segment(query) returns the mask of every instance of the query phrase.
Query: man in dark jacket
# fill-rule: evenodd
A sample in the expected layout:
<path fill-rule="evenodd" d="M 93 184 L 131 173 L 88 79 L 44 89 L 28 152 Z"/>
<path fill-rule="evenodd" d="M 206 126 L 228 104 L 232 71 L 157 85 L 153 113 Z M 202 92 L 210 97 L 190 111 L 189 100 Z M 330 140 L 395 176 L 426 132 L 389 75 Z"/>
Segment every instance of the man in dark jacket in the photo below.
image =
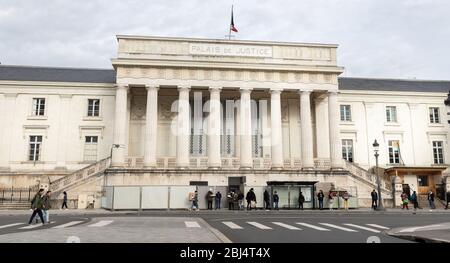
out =
<path fill-rule="evenodd" d="M 256 196 L 254 192 L 254 190 L 252 187 L 247 194 L 246 196 L 247 206 L 247 210 L 251 210 L 251 204 L 253 200 L 256 204 Z"/>
<path fill-rule="evenodd" d="M 303 204 L 305 201 L 305 197 L 303 195 L 301 191 L 300 191 L 298 199 L 299 205 L 299 209 L 303 210 Z"/>
<path fill-rule="evenodd" d="M 375 209 L 377 208 L 378 196 L 377 192 L 374 189 L 371 193 L 372 203 L 372 209 L 376 210 Z"/>
<path fill-rule="evenodd" d="M 434 209 L 436 208 L 434 202 L 434 198 L 435 196 L 432 190 L 430 190 L 427 197 L 430 207 L 430 209 Z"/>
<path fill-rule="evenodd" d="M 445 209 L 448 209 L 449 208 L 450 198 L 450 189 L 448 192 L 447 190 L 446 197 L 446 205 Z"/>
<path fill-rule="evenodd" d="M 319 204 L 319 209 L 322 210 L 323 208 L 323 206 L 324 194 L 322 190 L 321 189 L 317 195 L 318 200 Z"/>
<path fill-rule="evenodd" d="M 279 201 L 279 196 L 277 192 L 278 191 L 275 191 L 273 196 L 274 208 L 274 209 L 279 210 L 279 205 L 278 207 Z"/>
<path fill-rule="evenodd" d="M 31 207 L 33 210 L 32 216 L 30 218 L 28 224 L 31 224 L 36 214 L 38 214 L 43 226 L 45 223 L 42 212 L 44 205 L 43 199 L 44 189 L 40 189 L 39 191 L 34 197 L 31 202 L 32 202 L 32 206 Z"/>
<path fill-rule="evenodd" d="M 216 211 L 218 208 L 220 211 L 221 206 L 221 202 L 222 194 L 221 195 L 220 191 L 218 191 L 215 196 L 215 207 Z"/>
<path fill-rule="evenodd" d="M 268 191 L 266 189 L 264 192 L 264 198 L 265 208 L 266 210 L 270 209 L 270 196 Z"/>
<path fill-rule="evenodd" d="M 206 209 L 211 210 L 213 209 L 213 207 L 214 194 L 212 190 L 213 189 L 208 189 L 210 190 L 208 191 L 206 196 L 207 202 L 207 206 L 208 208 Z"/>
<path fill-rule="evenodd" d="M 43 216 L 47 224 L 50 224 L 49 215 L 49 211 L 51 207 L 50 201 L 51 191 L 47 191 L 45 195 L 43 197 Z"/>

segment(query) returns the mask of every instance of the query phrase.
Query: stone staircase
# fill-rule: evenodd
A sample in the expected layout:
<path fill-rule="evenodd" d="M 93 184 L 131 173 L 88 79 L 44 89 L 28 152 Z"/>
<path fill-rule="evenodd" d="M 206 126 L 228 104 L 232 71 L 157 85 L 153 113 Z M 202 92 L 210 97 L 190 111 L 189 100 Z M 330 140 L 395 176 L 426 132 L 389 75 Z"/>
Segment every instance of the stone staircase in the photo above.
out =
<path fill-rule="evenodd" d="M 344 168 L 348 171 L 350 176 L 374 189 L 377 189 L 378 185 L 377 180 L 377 176 L 374 174 L 350 162 L 344 160 Z M 383 194 L 390 195 L 392 194 L 392 186 L 390 182 L 385 180 L 381 176 L 380 181 L 381 179 L 380 185 L 381 183 L 381 190 Z"/>
<path fill-rule="evenodd" d="M 31 205 L 31 202 L 29 201 L 18 201 L 16 202 L 8 202 L 0 203 L 0 210 L 25 210 L 30 209 Z"/>
<path fill-rule="evenodd" d="M 49 190 L 51 190 L 55 198 L 60 198 L 63 192 L 75 187 L 93 180 L 99 176 L 102 176 L 105 170 L 110 166 L 112 158 L 108 157 L 74 172 L 74 173 L 70 174 L 52 182 L 49 187 Z"/>
<path fill-rule="evenodd" d="M 419 207 L 424 209 L 428 209 L 430 208 L 429 203 L 427 197 L 427 195 L 418 195 L 418 199 Z M 445 200 L 443 201 L 436 197 L 434 203 L 436 207 L 436 209 L 445 209 Z"/>

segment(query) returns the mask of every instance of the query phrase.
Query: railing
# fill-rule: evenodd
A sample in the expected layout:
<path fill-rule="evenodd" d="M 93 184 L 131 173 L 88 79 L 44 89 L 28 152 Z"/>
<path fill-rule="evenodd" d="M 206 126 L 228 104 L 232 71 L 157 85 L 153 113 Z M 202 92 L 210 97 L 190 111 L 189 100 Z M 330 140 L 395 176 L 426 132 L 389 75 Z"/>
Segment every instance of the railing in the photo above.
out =
<path fill-rule="evenodd" d="M 345 168 L 350 172 L 350 174 L 367 182 L 373 185 L 373 186 L 377 186 L 378 184 L 377 180 L 377 176 L 358 166 L 354 164 L 344 160 L 345 164 Z M 380 177 L 380 182 L 381 188 L 382 188 L 387 191 L 391 191 L 392 188 L 390 183 Z"/>
<path fill-rule="evenodd" d="M 5 203 L 22 202 L 31 201 L 32 198 L 37 191 L 31 187 L 27 188 L 16 188 L 12 187 L 10 188 L 1 188 L 0 191 L 0 202 L 1 204 Z"/>
<path fill-rule="evenodd" d="M 52 182 L 49 187 L 56 197 L 62 191 L 67 188 L 75 184 L 104 171 L 110 166 L 110 161 L 112 160 L 108 157 L 81 169 L 71 174 L 59 179 Z"/>
<path fill-rule="evenodd" d="M 331 169 L 331 163 L 330 159 L 321 158 L 317 158 L 315 159 L 314 160 L 314 168 L 320 170 L 326 170 Z"/>

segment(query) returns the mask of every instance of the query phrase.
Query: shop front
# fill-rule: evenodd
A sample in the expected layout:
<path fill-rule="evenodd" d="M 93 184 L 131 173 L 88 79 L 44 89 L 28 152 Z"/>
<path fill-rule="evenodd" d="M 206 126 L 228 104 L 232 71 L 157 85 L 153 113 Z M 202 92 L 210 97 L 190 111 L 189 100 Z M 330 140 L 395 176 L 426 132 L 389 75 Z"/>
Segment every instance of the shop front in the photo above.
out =
<path fill-rule="evenodd" d="M 299 203 L 298 201 L 300 193 L 302 193 L 305 199 L 305 201 L 303 205 L 304 209 L 314 209 L 316 205 L 314 200 L 315 186 L 316 182 L 267 182 L 268 186 L 268 190 L 270 193 L 273 201 L 273 196 L 276 192 L 279 197 L 279 209 L 299 209 Z"/>

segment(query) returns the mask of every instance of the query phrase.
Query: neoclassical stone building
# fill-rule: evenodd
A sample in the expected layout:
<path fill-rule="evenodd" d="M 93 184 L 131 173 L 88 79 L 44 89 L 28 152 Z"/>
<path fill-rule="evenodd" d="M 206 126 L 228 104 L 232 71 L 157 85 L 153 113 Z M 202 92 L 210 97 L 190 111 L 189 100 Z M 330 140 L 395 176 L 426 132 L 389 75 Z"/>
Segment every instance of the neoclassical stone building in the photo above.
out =
<path fill-rule="evenodd" d="M 118 56 L 112 60 L 113 70 L 11 66 L 0 66 L 0 108 L 2 112 L 0 131 L 0 187 L 28 187 L 36 184 L 47 185 L 57 192 L 67 190 L 75 196 L 88 195 L 106 204 L 109 195 L 104 187 L 147 186 L 149 195 L 169 194 L 160 198 L 164 204 L 154 204 L 148 207 L 163 208 L 170 203 L 176 188 L 180 199 L 194 186 L 203 192 L 210 188 L 222 191 L 255 189 L 259 199 L 263 190 L 278 191 L 284 207 L 294 207 L 300 190 L 306 195 L 309 208 L 314 206 L 314 196 L 318 189 L 350 192 L 354 198 L 354 206 L 367 206 L 371 191 L 377 184 L 373 169 L 375 162 L 372 143 L 376 140 L 380 144 L 379 161 L 383 197 L 391 204 L 398 192 L 409 188 L 423 194 L 431 188 L 435 190 L 445 183 L 443 173 L 449 164 L 448 127 L 445 107 L 443 102 L 450 87 L 450 81 L 394 80 L 338 77 L 343 71 L 336 59 L 337 45 L 158 37 L 118 36 Z"/>

